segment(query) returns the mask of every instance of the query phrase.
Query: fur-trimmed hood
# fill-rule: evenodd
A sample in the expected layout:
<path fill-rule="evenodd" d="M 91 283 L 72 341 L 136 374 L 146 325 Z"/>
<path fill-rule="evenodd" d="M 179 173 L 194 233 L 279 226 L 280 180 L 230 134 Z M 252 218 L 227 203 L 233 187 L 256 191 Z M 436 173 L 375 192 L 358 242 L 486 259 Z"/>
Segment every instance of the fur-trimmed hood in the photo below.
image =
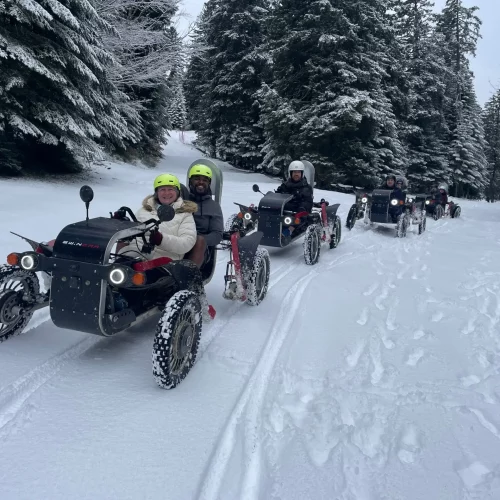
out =
<path fill-rule="evenodd" d="M 181 196 L 171 205 L 175 210 L 175 214 L 186 213 L 195 213 L 198 209 L 197 203 L 190 201 L 185 201 Z M 149 195 L 143 200 L 142 204 L 143 208 L 148 212 L 157 211 L 158 206 L 159 204 L 154 195 Z"/>

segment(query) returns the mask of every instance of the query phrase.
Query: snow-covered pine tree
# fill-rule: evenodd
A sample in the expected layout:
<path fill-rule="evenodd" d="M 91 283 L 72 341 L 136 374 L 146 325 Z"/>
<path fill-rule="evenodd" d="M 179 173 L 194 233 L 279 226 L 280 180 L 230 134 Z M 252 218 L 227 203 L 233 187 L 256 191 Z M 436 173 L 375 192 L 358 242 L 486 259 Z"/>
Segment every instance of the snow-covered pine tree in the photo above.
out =
<path fill-rule="evenodd" d="M 206 2 L 203 6 L 202 10 L 196 21 L 191 38 L 192 40 L 191 44 L 187 46 L 187 50 L 189 57 L 189 61 L 184 79 L 183 87 L 187 110 L 187 127 L 196 131 L 200 130 L 207 119 L 205 114 L 208 109 L 210 96 L 210 81 L 212 68 L 210 64 L 210 53 L 207 40 L 208 32 L 208 22 L 215 6 L 214 2 Z M 210 155 L 215 157 L 215 138 L 214 141 L 214 148 Z M 199 147 L 203 146 L 199 143 Z"/>
<path fill-rule="evenodd" d="M 106 42 L 121 65 L 111 75 L 116 85 L 125 92 L 128 98 L 127 108 L 123 111 L 135 126 L 134 110 L 139 118 L 140 128 L 134 135 L 134 140 L 129 140 L 119 154 L 126 158 L 139 158 L 147 164 L 154 165 L 162 156 L 162 146 L 167 143 L 167 131 L 171 126 L 168 113 L 168 109 L 172 96 L 166 77 L 182 59 L 182 44 L 173 24 L 178 7 L 178 0 L 99 0 L 99 10 L 115 28 L 118 36 L 108 34 Z"/>
<path fill-rule="evenodd" d="M 267 138 L 265 148 L 267 167 L 273 169 L 286 167 L 284 160 L 303 158 L 311 161 L 316 165 L 318 185 L 328 187 L 333 181 L 359 185 L 376 186 L 385 172 L 403 170 L 405 151 L 398 139 L 397 122 L 388 93 L 388 83 L 392 88 L 393 82 L 388 70 L 394 63 L 389 46 L 393 42 L 384 0 L 355 0 L 348 2 L 333 0 L 319 0 L 308 2 L 297 0 L 284 0 L 276 5 L 269 22 L 269 49 L 273 57 L 273 86 L 263 91 L 263 123 Z"/>
<path fill-rule="evenodd" d="M 125 122 L 116 104 L 121 93 L 107 80 L 107 72 L 113 61 L 100 39 L 100 30 L 112 29 L 97 13 L 92 4 L 85 0 L 31 0 L 27 2 L 4 0 L 0 9 L 0 141 L 13 152 L 8 154 L 11 168 L 0 165 L 0 169 L 12 174 L 26 169 L 35 170 L 64 171 L 77 170 L 85 160 L 94 160 L 101 152 L 95 141 L 105 145 L 130 137 Z"/>
<path fill-rule="evenodd" d="M 173 70 L 169 76 L 168 81 L 168 85 L 171 95 L 171 97 L 167 107 L 169 118 L 172 129 L 179 130 L 185 130 L 187 123 L 187 119 L 186 102 L 184 94 L 182 68 L 178 67 Z"/>
<path fill-rule="evenodd" d="M 260 88 L 267 71 L 267 59 L 261 48 L 263 37 L 263 21 L 268 12 L 268 0 L 209 0 L 207 4 L 211 14 L 205 24 L 206 30 L 205 34 L 208 47 L 206 54 L 210 66 L 209 73 L 210 77 L 209 98 L 204 114 L 205 119 L 198 129 L 198 141 L 211 150 L 215 149 L 217 157 L 229 161 L 242 168 L 253 169 L 260 163 L 263 139 L 262 132 L 258 125 L 259 117 L 259 106 L 256 100 L 256 93 Z"/>
<path fill-rule="evenodd" d="M 443 35 L 443 47 L 447 66 L 449 70 L 449 76 L 446 81 L 446 120 L 450 131 L 449 146 L 449 163 L 451 171 L 452 193 L 456 196 L 478 196 L 481 189 L 485 186 L 487 165 L 484 150 L 485 146 L 482 125 L 481 110 L 477 103 L 473 83 L 473 77 L 470 67 L 468 56 L 475 56 L 477 41 L 480 36 L 481 20 L 476 16 L 477 7 L 465 8 L 461 0 L 447 0 L 445 7 L 437 17 L 437 32 Z"/>
<path fill-rule="evenodd" d="M 485 105 L 483 116 L 483 120 L 485 133 L 486 147 L 486 154 L 488 162 L 488 187 L 486 193 L 488 201 L 493 202 L 500 199 L 500 185 L 499 181 L 500 167 L 500 90 L 497 90 L 493 96 L 489 99 Z"/>
<path fill-rule="evenodd" d="M 407 176 L 414 190 L 424 190 L 441 181 L 450 181 L 448 162 L 448 131 L 444 113 L 446 66 L 440 46 L 441 35 L 434 32 L 432 4 L 431 0 L 394 0 L 392 4 L 394 25 L 399 43 L 400 59 L 404 66 L 406 83 L 408 87 L 408 109 L 405 118 L 405 145 L 407 149 L 408 161 Z"/>

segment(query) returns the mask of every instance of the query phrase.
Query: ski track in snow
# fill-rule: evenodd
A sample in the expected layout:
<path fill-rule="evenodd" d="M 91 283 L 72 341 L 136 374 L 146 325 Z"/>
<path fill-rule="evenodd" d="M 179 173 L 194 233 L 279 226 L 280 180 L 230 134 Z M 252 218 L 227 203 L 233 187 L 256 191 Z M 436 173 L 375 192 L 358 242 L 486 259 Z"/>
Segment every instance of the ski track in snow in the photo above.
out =
<path fill-rule="evenodd" d="M 322 268 L 331 269 L 346 262 L 360 257 L 360 253 L 348 252 L 335 257 L 329 263 L 326 255 L 322 255 L 318 264 L 312 268 L 305 267 L 302 275 L 285 296 L 266 343 L 262 350 L 257 363 L 253 369 L 231 414 L 223 430 L 216 449 L 202 480 L 198 498 L 203 500 L 218 499 L 228 466 L 238 442 L 244 440 L 244 471 L 239 498 L 246 500 L 255 500 L 259 498 L 262 464 L 262 429 L 264 417 L 263 410 L 264 402 L 275 365 L 294 319 L 300 311 L 300 302 L 310 283 L 319 273 Z M 238 428 L 244 414 L 245 428 L 238 433 Z M 290 270 L 297 270 L 297 268 L 288 264 Z M 359 236 L 355 233 L 346 240 Z M 294 311 L 292 316 L 289 311 Z"/>
<path fill-rule="evenodd" d="M 28 403 L 31 397 L 45 384 L 62 369 L 65 364 L 72 360 L 76 359 L 87 350 L 94 346 L 104 338 L 100 337 L 90 337 L 82 340 L 32 370 L 9 385 L 0 392 L 0 439 L 4 439 L 10 435 L 13 431 L 19 428 L 19 424 L 23 419 L 30 407 Z"/>

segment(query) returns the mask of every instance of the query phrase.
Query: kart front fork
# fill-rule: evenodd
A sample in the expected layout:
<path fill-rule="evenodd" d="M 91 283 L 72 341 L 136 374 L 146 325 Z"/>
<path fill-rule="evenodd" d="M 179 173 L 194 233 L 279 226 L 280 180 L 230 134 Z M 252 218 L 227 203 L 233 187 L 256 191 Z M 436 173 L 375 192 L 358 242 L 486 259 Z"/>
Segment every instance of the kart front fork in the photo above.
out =
<path fill-rule="evenodd" d="M 246 292 L 242 276 L 242 270 L 240 261 L 237 241 L 239 238 L 239 232 L 236 232 L 231 235 L 230 256 L 229 260 L 226 266 L 226 273 L 224 278 L 225 282 L 225 288 L 223 293 L 223 297 L 230 300 L 235 300 L 246 301 Z"/>

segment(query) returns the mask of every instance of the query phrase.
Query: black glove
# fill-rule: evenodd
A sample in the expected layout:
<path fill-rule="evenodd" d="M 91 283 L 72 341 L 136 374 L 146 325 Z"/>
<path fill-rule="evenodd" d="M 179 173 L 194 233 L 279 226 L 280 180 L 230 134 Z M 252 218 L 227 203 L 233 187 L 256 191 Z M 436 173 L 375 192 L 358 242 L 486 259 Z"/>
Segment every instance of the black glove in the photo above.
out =
<path fill-rule="evenodd" d="M 111 215 L 111 218 L 119 220 L 123 220 L 130 221 L 130 220 L 126 215 L 126 214 L 125 210 L 118 210 Z"/>
<path fill-rule="evenodd" d="M 161 244 L 163 237 L 162 233 L 158 230 L 156 229 L 152 231 L 151 231 L 149 240 L 150 244 L 157 246 Z"/>

